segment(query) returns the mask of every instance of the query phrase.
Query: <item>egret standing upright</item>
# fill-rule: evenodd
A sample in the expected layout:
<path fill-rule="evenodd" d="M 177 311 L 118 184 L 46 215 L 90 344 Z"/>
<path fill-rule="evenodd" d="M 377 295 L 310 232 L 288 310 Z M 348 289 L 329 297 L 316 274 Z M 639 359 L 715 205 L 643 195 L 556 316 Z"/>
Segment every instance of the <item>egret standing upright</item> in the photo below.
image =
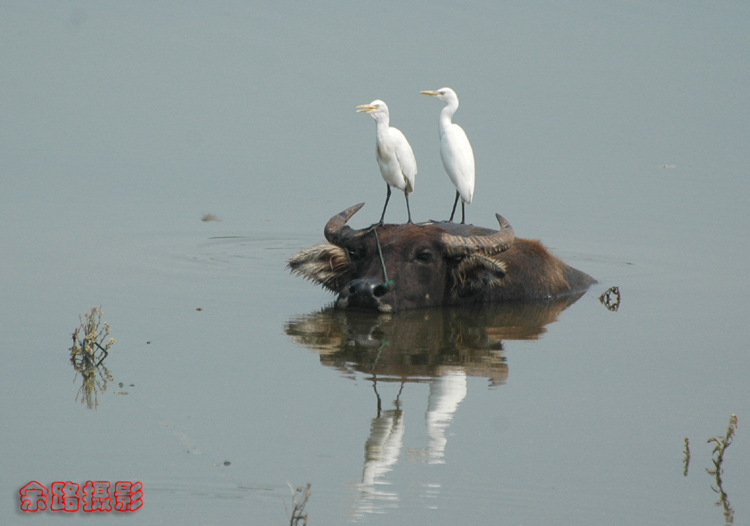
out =
<path fill-rule="evenodd" d="M 447 104 L 440 113 L 439 128 L 441 145 L 440 150 L 443 165 L 451 180 L 457 189 L 452 212 L 449 221 L 453 221 L 459 196 L 462 202 L 462 224 L 465 224 L 465 204 L 471 204 L 473 196 L 475 183 L 475 167 L 473 151 L 466 134 L 462 128 L 451 120 L 459 105 L 458 97 L 451 88 L 444 87 L 436 91 L 423 91 L 419 93 L 436 97 Z"/>
<path fill-rule="evenodd" d="M 391 185 L 403 191 L 405 195 L 408 215 L 408 223 L 412 223 L 410 212 L 408 195 L 414 190 L 417 167 L 416 160 L 412 149 L 403 133 L 399 130 L 389 125 L 389 111 L 387 105 L 382 100 L 375 100 L 370 103 L 357 106 L 357 112 L 370 113 L 376 122 L 376 156 L 381 174 L 387 185 L 387 196 L 379 224 L 382 226 L 387 206 L 391 195 Z"/>

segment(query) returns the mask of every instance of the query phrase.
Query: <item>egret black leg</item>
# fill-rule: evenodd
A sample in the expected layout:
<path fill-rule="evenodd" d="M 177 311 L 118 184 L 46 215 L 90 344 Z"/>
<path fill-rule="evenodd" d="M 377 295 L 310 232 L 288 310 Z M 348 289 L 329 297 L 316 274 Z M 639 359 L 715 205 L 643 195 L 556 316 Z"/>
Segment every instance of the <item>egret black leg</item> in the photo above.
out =
<path fill-rule="evenodd" d="M 379 223 L 381 225 L 383 225 L 384 219 L 385 214 L 387 207 L 391 194 L 391 190 L 390 185 L 387 184 L 387 195 L 385 203 L 381 217 Z"/>
<path fill-rule="evenodd" d="M 462 219 L 461 224 L 465 224 L 465 204 L 462 200 Z"/>
<path fill-rule="evenodd" d="M 406 200 L 407 211 L 408 215 L 408 223 L 411 224 L 412 222 L 410 211 L 409 203 L 408 194 L 407 192 L 404 192 Z"/>
<path fill-rule="evenodd" d="M 456 195 L 456 197 L 454 203 L 451 215 L 449 221 L 452 222 L 453 222 L 453 220 L 457 205 L 459 198 L 459 193 L 457 190 Z"/>

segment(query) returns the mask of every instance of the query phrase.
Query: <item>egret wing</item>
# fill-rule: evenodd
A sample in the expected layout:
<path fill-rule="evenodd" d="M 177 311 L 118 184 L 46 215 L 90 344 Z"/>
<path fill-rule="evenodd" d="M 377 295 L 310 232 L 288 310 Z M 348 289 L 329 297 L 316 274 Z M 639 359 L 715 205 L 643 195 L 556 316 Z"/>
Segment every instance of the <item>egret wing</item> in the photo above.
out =
<path fill-rule="evenodd" d="M 417 165 L 414 153 L 408 141 L 402 132 L 395 128 L 391 128 L 396 146 L 395 151 L 403 175 L 407 183 L 407 194 L 414 190 L 417 171 Z"/>
<path fill-rule="evenodd" d="M 475 168 L 473 151 L 467 136 L 463 129 L 458 124 L 452 124 L 445 132 L 442 138 L 441 151 L 442 160 L 447 173 L 456 187 L 463 201 L 470 205 L 473 196 L 475 177 Z"/>

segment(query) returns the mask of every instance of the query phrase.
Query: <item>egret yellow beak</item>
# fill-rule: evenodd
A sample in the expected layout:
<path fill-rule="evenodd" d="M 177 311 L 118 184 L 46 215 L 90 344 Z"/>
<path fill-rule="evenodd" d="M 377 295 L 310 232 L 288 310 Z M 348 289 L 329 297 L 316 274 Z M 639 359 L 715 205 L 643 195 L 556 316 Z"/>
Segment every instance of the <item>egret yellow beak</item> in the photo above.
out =
<path fill-rule="evenodd" d="M 370 112 L 376 109 L 376 107 L 371 105 L 372 104 L 365 104 L 357 106 L 357 112 Z"/>
<path fill-rule="evenodd" d="M 437 96 L 439 93 L 437 91 L 431 90 L 426 90 L 424 91 L 420 91 L 420 95 L 421 94 L 432 96 Z"/>

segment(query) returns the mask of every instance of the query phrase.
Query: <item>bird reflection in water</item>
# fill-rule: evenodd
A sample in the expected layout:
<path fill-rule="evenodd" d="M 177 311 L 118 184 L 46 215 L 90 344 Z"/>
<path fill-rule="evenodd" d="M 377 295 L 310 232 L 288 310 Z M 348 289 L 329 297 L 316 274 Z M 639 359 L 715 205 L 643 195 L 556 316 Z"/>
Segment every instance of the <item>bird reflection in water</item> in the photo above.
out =
<path fill-rule="evenodd" d="M 509 370 L 503 351 L 503 340 L 531 340 L 539 338 L 562 311 L 578 299 L 578 295 L 542 303 L 485 306 L 474 308 L 421 309 L 401 312 L 396 315 L 328 309 L 292 318 L 285 326 L 285 331 L 295 343 L 319 353 L 322 365 L 336 369 L 352 380 L 364 375 L 372 384 L 377 404 L 369 435 L 365 440 L 365 454 L 362 481 L 356 484 L 360 491 L 355 515 L 378 512 L 398 505 L 398 493 L 383 489 L 389 482 L 386 477 L 396 466 L 404 448 L 405 424 L 401 395 L 407 383 L 429 383 L 424 420 L 428 439 L 426 446 L 406 449 L 406 459 L 431 464 L 445 463 L 449 428 L 460 405 L 467 395 L 469 376 L 487 378 L 491 388 L 507 382 Z M 400 385 L 391 407 L 384 409 L 379 387 L 395 383 Z M 433 497 L 439 490 L 439 485 L 424 485 L 425 497 Z"/>
<path fill-rule="evenodd" d="M 363 470 L 362 481 L 358 486 L 361 492 L 361 499 L 357 506 L 358 514 L 375 512 L 385 502 L 398 502 L 398 494 L 378 488 L 386 483 L 385 477 L 393 468 L 397 462 L 402 448 L 405 429 L 403 415 L 399 400 L 404 384 L 402 383 L 394 404 L 394 408 L 383 411 L 381 399 L 377 389 L 377 380 L 373 377 L 373 387 L 378 403 L 377 415 L 371 421 L 370 433 L 365 444 L 365 457 Z"/>

